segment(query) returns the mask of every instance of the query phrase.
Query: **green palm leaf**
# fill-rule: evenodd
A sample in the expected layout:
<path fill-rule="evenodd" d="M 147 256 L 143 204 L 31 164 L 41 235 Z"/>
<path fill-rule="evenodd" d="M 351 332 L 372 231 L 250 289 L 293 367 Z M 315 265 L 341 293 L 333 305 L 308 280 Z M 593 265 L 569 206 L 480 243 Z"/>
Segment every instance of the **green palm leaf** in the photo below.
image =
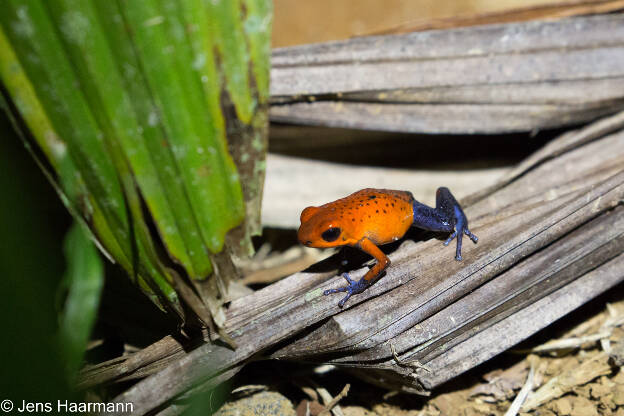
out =
<path fill-rule="evenodd" d="M 45 157 L 41 164 L 47 166 L 69 210 L 90 227 L 102 250 L 127 270 L 132 278 L 160 307 L 184 316 L 179 297 L 183 296 L 200 316 L 205 306 L 215 317 L 231 275 L 214 264 L 248 250 L 250 233 L 257 231 L 266 141 L 266 114 L 268 94 L 270 4 L 262 0 L 220 1 L 185 0 L 107 1 L 62 0 L 44 1 L 12 0 L 5 2 L 0 19 L 0 77 L 14 107 L 13 118 L 23 121 Z M 198 285 L 205 285 L 212 290 L 196 290 Z M 193 294 L 200 293 L 199 302 Z"/>

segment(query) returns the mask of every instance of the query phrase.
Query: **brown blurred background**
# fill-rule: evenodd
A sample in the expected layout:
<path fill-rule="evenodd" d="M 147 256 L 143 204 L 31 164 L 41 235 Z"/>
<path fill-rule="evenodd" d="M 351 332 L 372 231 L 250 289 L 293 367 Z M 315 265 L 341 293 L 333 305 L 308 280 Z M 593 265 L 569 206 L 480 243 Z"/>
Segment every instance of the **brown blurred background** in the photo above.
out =
<path fill-rule="evenodd" d="M 415 21 L 453 17 L 463 15 L 499 12 L 510 9 L 562 3 L 561 0 L 384 0 L 315 0 L 311 1 L 293 0 L 274 0 L 274 14 L 273 47 L 279 47 L 341 39 L 383 31 Z"/>

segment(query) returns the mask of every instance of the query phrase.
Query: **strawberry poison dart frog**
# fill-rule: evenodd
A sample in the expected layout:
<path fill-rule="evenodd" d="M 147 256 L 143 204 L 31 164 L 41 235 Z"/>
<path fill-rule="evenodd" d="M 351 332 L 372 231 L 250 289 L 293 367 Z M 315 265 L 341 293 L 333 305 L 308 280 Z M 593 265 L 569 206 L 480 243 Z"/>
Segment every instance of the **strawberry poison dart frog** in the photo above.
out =
<path fill-rule="evenodd" d="M 455 260 L 461 260 L 462 235 L 465 234 L 476 244 L 479 238 L 470 232 L 465 214 L 448 188 L 440 187 L 436 193 L 436 207 L 432 208 L 417 201 L 410 192 L 380 189 L 364 189 L 343 198 L 318 207 L 308 207 L 303 210 L 300 217 L 301 223 L 298 233 L 298 240 L 305 246 L 323 248 L 345 246 L 357 247 L 375 258 L 378 262 L 358 281 L 352 280 L 347 273 L 342 274 L 348 284 L 344 288 L 325 290 L 324 295 L 339 292 L 346 292 L 346 296 L 337 304 L 341 307 L 353 295 L 362 292 L 379 277 L 390 264 L 390 260 L 377 246 L 401 239 L 411 226 L 433 231 L 451 233 L 443 245 L 447 245 L 456 237 L 457 241 Z"/>

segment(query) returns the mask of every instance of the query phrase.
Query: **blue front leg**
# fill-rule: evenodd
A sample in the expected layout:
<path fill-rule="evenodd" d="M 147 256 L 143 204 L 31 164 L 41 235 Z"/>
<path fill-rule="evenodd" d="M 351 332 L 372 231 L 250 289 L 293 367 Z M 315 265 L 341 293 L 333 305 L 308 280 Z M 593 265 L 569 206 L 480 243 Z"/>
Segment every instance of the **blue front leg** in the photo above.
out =
<path fill-rule="evenodd" d="M 363 292 L 370 284 L 371 282 L 367 281 L 363 276 L 359 281 L 355 281 L 351 279 L 348 273 L 343 273 L 343 277 L 347 280 L 348 284 L 347 286 L 336 289 L 329 289 L 324 291 L 324 295 L 326 296 L 332 293 L 345 292 L 348 294 L 338 303 L 338 306 L 342 308 L 347 300 L 353 295 Z"/>
<path fill-rule="evenodd" d="M 413 202 L 413 226 L 427 230 L 452 233 L 444 243 L 445 247 L 455 238 L 457 238 L 457 246 L 455 259 L 459 261 L 462 260 L 461 251 L 463 234 L 465 234 L 476 244 L 478 239 L 468 228 L 468 222 L 465 215 L 460 206 L 448 188 L 440 187 L 436 193 L 436 208 L 432 208 L 415 200 Z"/>

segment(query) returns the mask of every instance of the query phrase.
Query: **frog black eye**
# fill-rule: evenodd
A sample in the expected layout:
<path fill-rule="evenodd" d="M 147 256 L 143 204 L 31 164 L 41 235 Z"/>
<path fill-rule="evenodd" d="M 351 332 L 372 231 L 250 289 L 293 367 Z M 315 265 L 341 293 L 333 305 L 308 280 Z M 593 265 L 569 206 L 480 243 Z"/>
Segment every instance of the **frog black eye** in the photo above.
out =
<path fill-rule="evenodd" d="M 337 240 L 340 235 L 341 231 L 341 229 L 337 227 L 332 227 L 323 232 L 321 236 L 326 242 L 332 242 L 336 240 Z"/>

